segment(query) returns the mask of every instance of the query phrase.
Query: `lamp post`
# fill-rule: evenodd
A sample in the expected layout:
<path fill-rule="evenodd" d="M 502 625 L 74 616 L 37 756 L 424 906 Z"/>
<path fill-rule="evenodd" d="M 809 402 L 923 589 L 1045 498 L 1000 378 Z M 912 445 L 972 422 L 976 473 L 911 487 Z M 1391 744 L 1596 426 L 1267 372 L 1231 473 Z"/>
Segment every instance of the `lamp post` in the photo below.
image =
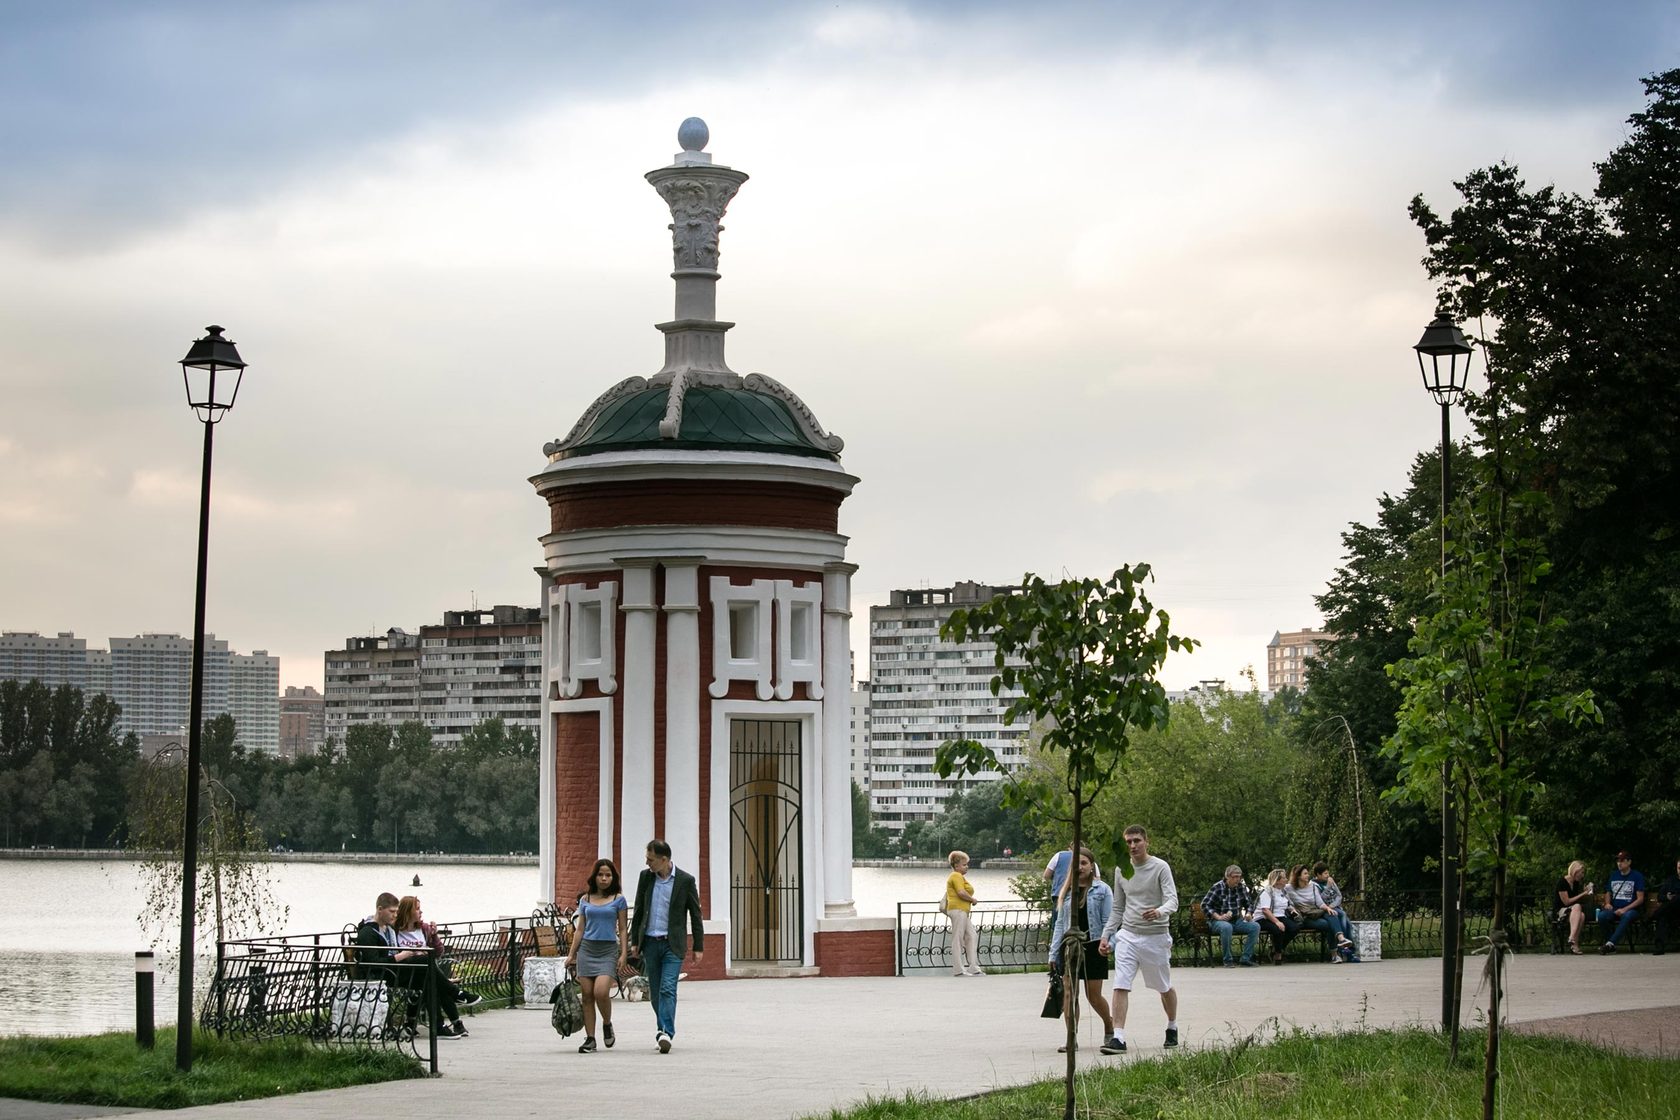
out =
<path fill-rule="evenodd" d="M 206 582 L 212 455 L 214 427 L 234 404 L 245 367 L 232 341 L 222 338 L 222 326 L 211 325 L 204 338 L 195 341 L 180 363 L 189 404 L 204 427 L 203 442 L 194 631 L 191 673 L 185 803 L 183 829 L 180 976 L 177 1017 L 177 1069 L 187 1073 L 192 1067 L 194 936 L 198 843 L 199 783 L 202 733 Z"/>
<path fill-rule="evenodd" d="M 1472 348 L 1456 322 L 1442 308 L 1414 347 L 1424 385 L 1440 408 L 1441 430 L 1440 566 L 1443 577 L 1447 571 L 1448 513 L 1451 491 L 1451 448 L 1449 408 L 1461 397 L 1466 387 Z M 1451 791 L 1452 771 L 1450 760 L 1442 763 L 1442 872 L 1443 974 L 1442 1031 L 1452 1032 L 1456 1021 L 1459 938 L 1457 911 L 1461 870 L 1458 865 L 1458 825 L 1456 807 Z"/>

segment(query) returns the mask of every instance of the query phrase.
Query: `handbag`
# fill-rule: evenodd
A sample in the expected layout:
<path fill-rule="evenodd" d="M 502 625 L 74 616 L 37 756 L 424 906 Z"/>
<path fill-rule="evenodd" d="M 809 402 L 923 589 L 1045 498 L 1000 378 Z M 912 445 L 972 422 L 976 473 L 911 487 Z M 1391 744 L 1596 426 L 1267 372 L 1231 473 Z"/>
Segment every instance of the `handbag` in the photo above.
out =
<path fill-rule="evenodd" d="M 1063 1013 L 1064 993 L 1063 981 L 1060 972 L 1054 970 L 1050 975 L 1049 985 L 1041 1012 L 1041 1018 L 1052 1019 L 1060 1018 Z"/>
<path fill-rule="evenodd" d="M 940 897 L 938 904 L 938 913 L 943 914 L 948 913 L 948 894 Z"/>
<path fill-rule="evenodd" d="M 1301 921 L 1311 921 L 1320 919 L 1325 917 L 1327 912 L 1322 908 L 1313 906 L 1297 907 L 1297 915 Z"/>
<path fill-rule="evenodd" d="M 562 1037 L 567 1037 L 583 1028 L 583 1010 L 580 984 L 569 968 L 565 979 L 555 987 L 550 997 L 551 1005 L 551 1024 Z"/>

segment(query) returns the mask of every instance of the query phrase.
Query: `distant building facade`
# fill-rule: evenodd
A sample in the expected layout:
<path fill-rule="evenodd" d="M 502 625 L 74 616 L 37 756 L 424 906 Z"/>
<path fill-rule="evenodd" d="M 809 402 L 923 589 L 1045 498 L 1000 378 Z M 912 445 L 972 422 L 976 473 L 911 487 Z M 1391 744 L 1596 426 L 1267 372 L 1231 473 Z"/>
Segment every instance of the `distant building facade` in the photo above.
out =
<path fill-rule="evenodd" d="M 995 673 L 996 647 L 989 641 L 947 642 L 940 637 L 940 628 L 955 609 L 977 606 L 999 595 L 1019 593 L 1019 586 L 993 586 L 964 581 L 947 588 L 892 590 L 889 605 L 870 607 L 869 789 L 873 823 L 896 834 L 913 821 L 931 821 L 939 815 L 951 794 L 1000 777 L 993 773 L 941 780 L 934 772 L 934 754 L 940 743 L 965 737 L 990 746 L 1005 768 L 1012 769 L 1024 764 L 1029 728 L 1019 725 L 1004 727 L 1001 713 L 1021 692 L 1009 689 L 993 697 L 989 685 Z"/>
<path fill-rule="evenodd" d="M 1307 659 L 1317 656 L 1326 644 L 1335 640 L 1335 635 L 1325 631 L 1303 629 L 1291 632 L 1275 632 L 1267 647 L 1267 688 L 1273 692 L 1286 687 L 1302 690 L 1307 684 L 1306 665 Z"/>
<path fill-rule="evenodd" d="M 870 727 L 870 682 L 866 680 L 852 684 L 850 701 L 849 748 L 849 773 L 851 781 L 866 792 L 870 785 L 869 762 Z"/>
<path fill-rule="evenodd" d="M 85 691 L 88 685 L 88 653 L 86 640 L 75 637 L 73 633 L 61 632 L 54 637 L 47 637 L 33 631 L 6 631 L 0 634 L 0 678 L 22 681 L 37 679 L 51 689 L 66 684 Z"/>
<path fill-rule="evenodd" d="M 540 731 L 542 664 L 541 612 L 536 608 L 497 606 L 486 610 L 446 611 L 442 623 L 422 626 L 416 635 L 395 627 L 381 637 L 349 638 L 343 648 L 325 653 L 324 734 L 340 743 L 349 729 L 364 721 L 395 725 L 414 719 L 431 729 L 434 745 L 454 746 L 473 725 L 497 715 L 510 727 L 524 727 L 535 737 Z"/>
<path fill-rule="evenodd" d="M 173 633 L 148 633 L 132 638 L 111 638 L 111 698 L 121 707 L 120 730 L 141 735 L 178 733 L 189 725 L 193 641 Z M 207 633 L 203 664 L 203 719 L 228 712 L 230 654 L 228 643 Z"/>
<path fill-rule="evenodd" d="M 0 634 L 0 679 L 39 679 L 50 688 L 69 683 L 89 696 L 104 693 L 120 707 L 118 733 L 178 737 L 185 733 L 190 713 L 193 641 L 174 633 L 146 633 L 130 638 L 110 638 L 110 649 L 88 649 L 86 640 L 66 631 L 49 638 L 33 632 L 9 631 Z M 238 741 L 249 750 L 273 753 L 278 749 L 278 691 L 279 659 L 260 649 L 248 656 L 231 652 L 227 642 L 205 635 L 203 719 L 232 714 L 238 727 Z"/>
<path fill-rule="evenodd" d="M 279 757 L 290 760 L 317 752 L 326 740 L 325 696 L 312 686 L 287 686 L 278 700 L 279 722 Z"/>
<path fill-rule="evenodd" d="M 279 659 L 260 649 L 248 654 L 231 653 L 229 657 L 228 712 L 236 722 L 236 741 L 248 751 L 276 755 L 279 750 Z"/>

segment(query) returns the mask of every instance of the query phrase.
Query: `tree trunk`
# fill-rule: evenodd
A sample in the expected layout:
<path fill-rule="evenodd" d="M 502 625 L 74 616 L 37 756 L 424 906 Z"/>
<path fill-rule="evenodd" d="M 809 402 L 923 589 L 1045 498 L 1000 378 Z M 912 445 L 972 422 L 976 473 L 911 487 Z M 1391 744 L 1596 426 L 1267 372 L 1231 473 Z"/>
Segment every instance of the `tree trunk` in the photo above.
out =
<path fill-rule="evenodd" d="M 1503 795 L 1500 799 L 1500 823 L 1496 840 L 1496 857 L 1493 880 L 1493 915 L 1490 936 L 1490 1012 L 1485 1056 L 1482 1107 L 1483 1120 L 1493 1120 L 1496 1111 L 1504 955 L 1506 947 L 1504 925 L 1508 839 L 1507 819 L 1508 801 Z"/>
<path fill-rule="evenodd" d="M 1061 962 L 1065 995 L 1071 1013 L 1066 1016 L 1066 1052 L 1064 1120 L 1075 1120 L 1076 1100 L 1076 1050 L 1078 1034 L 1079 1002 L 1083 977 L 1083 944 L 1077 952 L 1063 952 Z M 1082 829 L 1082 799 L 1077 788 L 1074 793 L 1072 811 L 1072 841 L 1066 886 L 1070 897 L 1068 936 L 1078 927 L 1084 924 L 1084 892 L 1080 890 L 1079 873 L 1080 850 L 1083 844 Z"/>

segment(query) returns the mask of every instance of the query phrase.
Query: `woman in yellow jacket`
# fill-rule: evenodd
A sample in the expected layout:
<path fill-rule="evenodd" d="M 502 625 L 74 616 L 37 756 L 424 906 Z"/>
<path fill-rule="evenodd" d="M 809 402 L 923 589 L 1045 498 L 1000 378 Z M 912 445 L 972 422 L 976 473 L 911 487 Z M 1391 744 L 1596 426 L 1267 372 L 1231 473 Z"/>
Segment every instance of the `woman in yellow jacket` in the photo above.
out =
<path fill-rule="evenodd" d="M 977 901 L 971 884 L 965 875 L 970 862 L 967 853 L 953 850 L 948 857 L 952 871 L 947 881 L 945 895 L 945 908 L 950 921 L 952 967 L 954 976 L 984 976 L 977 959 L 977 935 L 972 923 L 971 906 Z"/>

